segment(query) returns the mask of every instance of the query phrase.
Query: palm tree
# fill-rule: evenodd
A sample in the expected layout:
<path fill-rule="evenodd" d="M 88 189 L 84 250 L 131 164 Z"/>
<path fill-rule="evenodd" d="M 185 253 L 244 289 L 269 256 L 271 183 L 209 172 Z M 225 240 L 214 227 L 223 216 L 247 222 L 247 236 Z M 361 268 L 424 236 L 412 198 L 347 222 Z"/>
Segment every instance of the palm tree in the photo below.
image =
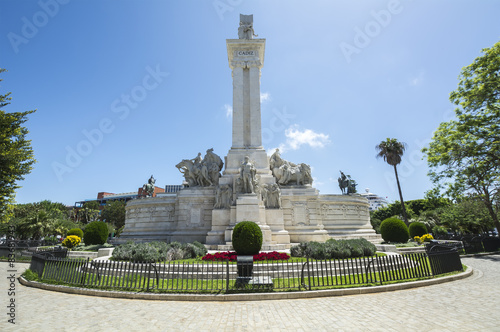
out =
<path fill-rule="evenodd" d="M 388 138 L 376 146 L 376 150 L 378 151 L 377 158 L 381 157 L 390 165 L 394 167 L 395 174 L 402 208 L 403 219 L 407 226 L 409 224 L 407 218 L 404 202 L 401 189 L 396 165 L 400 164 L 402 156 L 407 146 L 407 144 L 403 142 L 399 142 L 396 138 Z"/>

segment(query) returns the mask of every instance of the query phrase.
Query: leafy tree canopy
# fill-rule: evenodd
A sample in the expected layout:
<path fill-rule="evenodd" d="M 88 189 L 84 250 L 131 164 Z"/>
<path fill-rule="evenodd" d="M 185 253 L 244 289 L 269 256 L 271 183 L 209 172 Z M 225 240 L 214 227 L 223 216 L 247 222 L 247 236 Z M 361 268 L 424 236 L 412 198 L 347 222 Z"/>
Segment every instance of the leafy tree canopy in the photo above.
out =
<path fill-rule="evenodd" d="M 126 202 L 117 200 L 107 203 L 102 212 L 101 217 L 102 220 L 108 223 L 112 223 L 116 228 L 122 227 L 125 223 L 125 210 Z"/>
<path fill-rule="evenodd" d="M 14 199 L 16 190 L 20 187 L 17 183 L 24 179 L 25 175 L 30 173 L 35 162 L 33 151 L 31 145 L 31 141 L 26 138 L 28 131 L 23 125 L 27 120 L 27 116 L 36 111 L 16 112 L 8 113 L 3 110 L 4 107 L 10 104 L 10 92 L 4 94 L 0 94 L 0 222 L 7 222 L 12 215 L 11 204 Z M 0 68 L 0 73 L 5 72 L 5 69 Z"/>
<path fill-rule="evenodd" d="M 456 200 L 465 195 L 471 194 L 476 196 L 482 200 L 497 228 L 500 229 L 500 225 L 498 221 L 498 191 L 500 180 L 500 41 L 491 47 L 483 50 L 483 55 L 475 59 L 472 64 L 462 69 L 458 88 L 450 94 L 450 100 L 459 107 L 455 111 L 457 119 L 441 123 L 434 135 L 429 147 L 424 149 L 430 169 L 429 176 L 438 188 L 444 188 L 446 194 Z"/>
<path fill-rule="evenodd" d="M 54 235 L 64 235 L 68 229 L 76 227 L 76 224 L 69 219 L 67 209 L 65 205 L 61 203 L 45 200 L 37 203 L 17 204 L 12 204 L 13 215 L 9 223 L 15 226 L 15 237 L 22 239 L 39 239 L 43 237 Z M 7 227 L 0 227 L 0 233 L 3 234 L 7 232 Z M 7 226 L 7 224 L 2 225 Z"/>

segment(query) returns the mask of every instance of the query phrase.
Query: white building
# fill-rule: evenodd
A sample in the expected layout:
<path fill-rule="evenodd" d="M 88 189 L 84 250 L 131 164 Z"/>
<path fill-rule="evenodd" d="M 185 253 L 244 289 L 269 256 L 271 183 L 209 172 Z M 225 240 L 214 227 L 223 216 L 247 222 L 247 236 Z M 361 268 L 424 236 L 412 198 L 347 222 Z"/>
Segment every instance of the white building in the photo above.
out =
<path fill-rule="evenodd" d="M 375 194 L 369 192 L 369 188 L 365 188 L 366 193 L 360 193 L 360 195 L 368 199 L 370 205 L 369 207 L 369 211 L 374 211 L 382 207 L 387 207 L 388 203 L 385 198 L 379 196 Z"/>

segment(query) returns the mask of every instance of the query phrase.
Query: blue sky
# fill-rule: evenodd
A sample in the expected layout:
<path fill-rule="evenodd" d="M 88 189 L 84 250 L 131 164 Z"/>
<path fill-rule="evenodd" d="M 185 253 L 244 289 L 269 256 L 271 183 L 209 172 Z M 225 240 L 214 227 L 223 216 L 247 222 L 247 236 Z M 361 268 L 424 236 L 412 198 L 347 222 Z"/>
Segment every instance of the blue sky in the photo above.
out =
<path fill-rule="evenodd" d="M 223 158 L 231 147 L 231 127 L 232 81 L 227 59 L 225 39 L 237 38 L 239 14 L 254 14 L 254 32 L 266 40 L 265 61 L 261 76 L 263 140 L 265 149 L 282 148 L 282 157 L 296 163 L 305 162 L 312 166 L 315 187 L 323 194 L 340 194 L 337 179 L 341 170 L 356 180 L 360 192 L 366 188 L 393 201 L 399 199 L 392 168 L 376 156 L 375 146 L 389 136 L 409 144 L 399 170 L 405 200 L 422 198 L 432 186 L 426 174 L 428 170 L 420 151 L 428 142 L 440 122 L 452 119 L 454 106 L 448 100 L 449 93 L 457 87 L 460 70 L 481 55 L 481 49 L 492 46 L 500 37 L 498 21 L 500 1 L 271 1 L 223 0 L 192 1 L 2 0 L 0 5 L 0 67 L 9 70 L 1 76 L 0 93 L 12 92 L 12 104 L 3 109 L 10 112 L 37 109 L 27 122 L 37 162 L 17 193 L 16 202 L 25 203 L 48 199 L 72 205 L 76 201 L 95 198 L 100 190 L 117 193 L 135 191 L 153 174 L 159 186 L 182 183 L 182 176 L 174 165 L 210 148 Z"/>

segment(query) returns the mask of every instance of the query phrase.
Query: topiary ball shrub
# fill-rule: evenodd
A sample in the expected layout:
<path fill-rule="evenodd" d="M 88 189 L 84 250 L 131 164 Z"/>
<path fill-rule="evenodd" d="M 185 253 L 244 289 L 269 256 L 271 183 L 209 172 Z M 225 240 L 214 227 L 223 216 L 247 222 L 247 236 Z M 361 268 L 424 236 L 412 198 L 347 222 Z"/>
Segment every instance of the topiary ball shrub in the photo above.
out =
<path fill-rule="evenodd" d="M 405 223 L 401 220 L 395 217 L 391 217 L 386 219 L 382 222 L 380 227 L 381 235 L 385 242 L 406 243 L 409 238 L 409 232 L 408 228 Z"/>
<path fill-rule="evenodd" d="M 237 223 L 233 230 L 232 239 L 232 244 L 234 249 L 238 255 L 254 255 L 258 254 L 262 246 L 263 237 L 262 232 L 260 228 L 255 222 L 249 221 L 244 221 Z"/>
<path fill-rule="evenodd" d="M 84 234 L 84 243 L 87 245 L 102 244 L 106 243 L 108 236 L 108 228 L 105 222 L 99 221 L 95 221 L 90 223 L 85 227 Z"/>
<path fill-rule="evenodd" d="M 70 229 L 67 233 L 67 236 L 74 235 L 78 236 L 80 239 L 83 238 L 83 230 L 79 228 L 72 228 L 74 229 Z"/>
<path fill-rule="evenodd" d="M 424 223 L 418 222 L 411 222 L 409 226 L 409 230 L 410 238 L 412 238 L 412 239 L 416 236 L 420 237 L 423 235 L 428 233 L 427 228 Z"/>

